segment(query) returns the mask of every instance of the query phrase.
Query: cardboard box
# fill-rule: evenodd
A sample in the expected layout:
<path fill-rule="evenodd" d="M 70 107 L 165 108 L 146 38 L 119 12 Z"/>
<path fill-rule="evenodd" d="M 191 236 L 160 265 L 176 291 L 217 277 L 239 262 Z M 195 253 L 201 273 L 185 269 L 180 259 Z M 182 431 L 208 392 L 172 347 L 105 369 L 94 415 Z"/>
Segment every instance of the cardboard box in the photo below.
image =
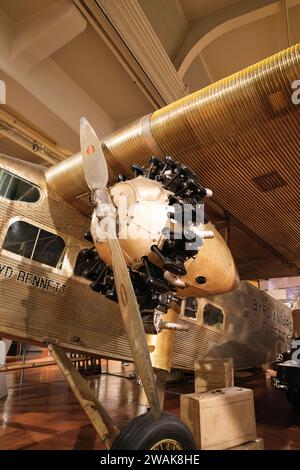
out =
<path fill-rule="evenodd" d="M 236 387 L 228 387 L 204 393 L 197 393 L 181 395 L 181 418 L 190 429 L 193 435 L 198 449 L 215 450 L 226 449 L 256 440 L 256 428 L 255 415 L 252 390 Z"/>
<path fill-rule="evenodd" d="M 234 375 L 233 358 L 208 358 L 206 359 L 197 361 L 194 366 L 195 376 L 195 393 L 202 393 L 219 388 L 230 387 L 234 387 Z"/>

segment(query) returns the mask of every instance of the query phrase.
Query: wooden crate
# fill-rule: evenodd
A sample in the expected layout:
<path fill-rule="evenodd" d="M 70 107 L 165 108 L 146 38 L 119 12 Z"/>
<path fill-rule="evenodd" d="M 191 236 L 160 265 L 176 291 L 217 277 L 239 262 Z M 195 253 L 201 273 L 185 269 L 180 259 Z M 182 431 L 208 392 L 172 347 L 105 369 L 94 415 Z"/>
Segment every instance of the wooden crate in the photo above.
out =
<path fill-rule="evenodd" d="M 194 366 L 195 376 L 195 393 L 202 393 L 219 388 L 230 387 L 234 387 L 234 375 L 233 358 L 207 358 L 202 360 L 197 361 Z"/>
<path fill-rule="evenodd" d="M 190 429 L 193 435 L 198 449 L 215 450 L 226 449 L 256 440 L 256 425 L 252 390 L 236 387 L 230 387 L 203 393 L 197 393 L 181 395 L 181 418 Z"/>
<path fill-rule="evenodd" d="M 264 442 L 262 438 L 257 438 L 256 440 L 243 444 L 233 447 L 227 450 L 264 450 Z"/>

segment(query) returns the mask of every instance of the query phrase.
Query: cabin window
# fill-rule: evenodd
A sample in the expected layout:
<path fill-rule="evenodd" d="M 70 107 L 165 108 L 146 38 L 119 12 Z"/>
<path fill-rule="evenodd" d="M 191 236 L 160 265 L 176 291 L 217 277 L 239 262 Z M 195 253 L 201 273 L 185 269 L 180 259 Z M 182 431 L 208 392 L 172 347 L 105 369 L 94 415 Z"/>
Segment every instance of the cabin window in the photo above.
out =
<path fill-rule="evenodd" d="M 59 236 L 23 221 L 15 221 L 9 228 L 4 241 L 3 248 L 11 252 L 56 268 L 61 268 L 66 246 L 64 240 Z"/>
<path fill-rule="evenodd" d="M 9 200 L 22 202 L 33 203 L 37 202 L 40 198 L 41 193 L 39 188 L 31 183 L 3 169 L 0 169 L 0 195 L 4 198 Z"/>
<path fill-rule="evenodd" d="M 196 319 L 197 317 L 198 303 L 197 298 L 193 297 L 188 297 L 185 302 L 184 313 L 183 312 L 184 317 L 190 318 L 192 319 Z"/>
<path fill-rule="evenodd" d="M 203 313 L 203 324 L 209 326 L 220 328 L 222 328 L 224 321 L 224 315 L 222 309 L 219 308 L 212 304 L 208 303 L 204 306 Z"/>

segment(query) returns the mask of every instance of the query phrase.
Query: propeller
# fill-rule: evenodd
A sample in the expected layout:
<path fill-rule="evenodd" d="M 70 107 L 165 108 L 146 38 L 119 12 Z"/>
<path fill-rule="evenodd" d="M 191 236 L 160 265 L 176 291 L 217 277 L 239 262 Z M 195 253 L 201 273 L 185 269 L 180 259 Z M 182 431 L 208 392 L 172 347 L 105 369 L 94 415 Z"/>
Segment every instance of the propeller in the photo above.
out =
<path fill-rule="evenodd" d="M 80 131 L 81 151 L 85 177 L 88 185 L 92 192 L 95 210 L 95 214 L 98 219 L 99 223 L 105 218 L 105 224 L 101 223 L 101 230 L 104 230 L 109 243 L 112 257 L 112 266 L 121 314 L 131 350 L 132 356 L 136 366 L 137 372 L 142 382 L 148 401 L 152 415 L 156 418 L 160 418 L 160 407 L 159 400 L 154 373 L 146 340 L 143 326 L 137 301 L 123 253 L 118 240 L 116 232 L 116 211 L 113 205 L 107 188 L 108 178 L 108 173 L 106 160 L 102 150 L 100 142 L 95 132 L 87 120 L 83 117 L 80 122 Z"/>

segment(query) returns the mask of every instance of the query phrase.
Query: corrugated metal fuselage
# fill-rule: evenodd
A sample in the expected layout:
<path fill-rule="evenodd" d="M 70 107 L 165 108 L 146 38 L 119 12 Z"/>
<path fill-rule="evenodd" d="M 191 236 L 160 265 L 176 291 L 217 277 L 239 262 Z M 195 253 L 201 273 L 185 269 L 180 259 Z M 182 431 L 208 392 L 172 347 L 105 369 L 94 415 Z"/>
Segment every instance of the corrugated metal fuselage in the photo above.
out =
<path fill-rule="evenodd" d="M 21 339 L 28 342 L 44 344 L 50 341 L 55 342 L 66 348 L 100 355 L 111 358 L 131 360 L 130 351 L 117 304 L 92 291 L 89 287 L 89 281 L 73 274 L 73 270 L 78 253 L 89 244 L 84 240 L 83 235 L 89 227 L 89 219 L 61 199 L 46 187 L 43 169 L 4 157 L 0 157 L 0 167 L 29 180 L 38 185 L 42 191 L 42 197 L 38 203 L 15 202 L 0 198 L 0 247 L 13 220 L 23 220 L 61 236 L 66 244 L 66 250 L 61 269 L 56 269 L 12 253 L 1 248 L 0 253 L 0 336 Z M 292 319 L 291 310 L 280 304 L 263 292 L 246 282 L 242 282 L 239 288 L 229 294 L 198 300 L 198 308 L 194 318 L 185 318 L 183 305 L 180 321 L 189 325 L 189 332 L 177 332 L 172 361 L 172 367 L 179 369 L 193 370 L 195 360 L 207 357 L 233 357 L 236 368 L 244 368 L 258 365 L 275 359 L 276 355 L 285 350 L 292 333 Z M 206 303 L 211 303 L 223 311 L 223 324 L 212 325 L 206 324 L 203 313 Z"/>

